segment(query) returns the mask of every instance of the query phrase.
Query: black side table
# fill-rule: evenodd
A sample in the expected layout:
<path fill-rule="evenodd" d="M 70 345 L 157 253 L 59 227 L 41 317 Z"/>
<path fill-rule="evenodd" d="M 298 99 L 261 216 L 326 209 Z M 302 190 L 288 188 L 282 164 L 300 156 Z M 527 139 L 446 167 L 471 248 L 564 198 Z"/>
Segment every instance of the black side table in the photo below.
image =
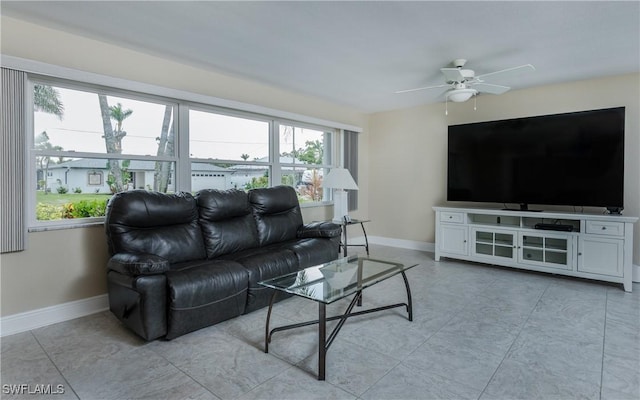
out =
<path fill-rule="evenodd" d="M 365 247 L 367 255 L 369 255 L 369 249 L 368 240 L 365 228 L 363 224 L 371 221 L 369 220 L 364 220 L 352 219 L 349 221 L 342 221 L 341 225 L 343 229 L 343 239 L 339 246 L 343 248 L 343 256 L 346 257 L 347 255 L 347 248 L 350 246 L 356 246 Z M 356 225 L 356 223 L 360 225 L 364 234 L 365 244 L 348 244 L 347 227 L 351 225 Z"/>

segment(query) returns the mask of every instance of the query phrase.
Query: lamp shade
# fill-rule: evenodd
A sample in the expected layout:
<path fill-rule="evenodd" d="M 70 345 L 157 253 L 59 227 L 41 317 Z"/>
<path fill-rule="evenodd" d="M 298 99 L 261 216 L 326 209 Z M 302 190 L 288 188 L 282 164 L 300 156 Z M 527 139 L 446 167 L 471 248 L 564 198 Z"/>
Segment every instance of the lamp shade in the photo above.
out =
<path fill-rule="evenodd" d="M 358 190 L 358 187 L 356 183 L 348 170 L 344 168 L 333 168 L 327 175 L 323 180 L 323 187 L 326 188 Z"/>

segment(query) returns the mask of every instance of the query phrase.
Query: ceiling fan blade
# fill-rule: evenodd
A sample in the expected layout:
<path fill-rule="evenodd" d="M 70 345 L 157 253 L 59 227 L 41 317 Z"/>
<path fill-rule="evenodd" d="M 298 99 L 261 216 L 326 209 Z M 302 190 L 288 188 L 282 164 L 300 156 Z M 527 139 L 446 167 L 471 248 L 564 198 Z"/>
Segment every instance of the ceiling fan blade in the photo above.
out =
<path fill-rule="evenodd" d="M 462 75 L 461 70 L 462 69 L 456 68 L 440 68 L 441 72 L 445 75 L 447 83 L 448 82 L 461 82 L 465 81 L 466 78 Z"/>
<path fill-rule="evenodd" d="M 442 85 L 432 86 L 416 88 L 412 89 L 402 90 L 394 92 L 396 94 L 404 93 L 422 90 L 437 88 L 447 87 L 451 86 L 448 84 L 444 84 Z"/>
<path fill-rule="evenodd" d="M 504 76 L 509 76 L 525 72 L 536 71 L 532 64 L 520 65 L 522 66 L 513 67 L 501 70 L 480 75 L 476 76 L 476 79 L 483 79 L 490 76 L 494 77 L 499 74 L 503 77 Z"/>
<path fill-rule="evenodd" d="M 502 94 L 510 90 L 510 87 L 500 85 L 484 83 L 475 83 L 471 86 L 475 89 L 482 93 L 496 94 L 497 95 Z"/>

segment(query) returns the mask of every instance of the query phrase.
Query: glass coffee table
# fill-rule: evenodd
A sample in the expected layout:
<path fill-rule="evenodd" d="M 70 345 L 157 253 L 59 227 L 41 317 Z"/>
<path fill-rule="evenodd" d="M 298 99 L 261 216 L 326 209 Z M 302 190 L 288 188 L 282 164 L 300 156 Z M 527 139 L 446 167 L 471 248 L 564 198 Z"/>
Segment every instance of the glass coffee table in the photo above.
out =
<path fill-rule="evenodd" d="M 264 350 L 267 354 L 272 336 L 275 332 L 318 324 L 318 380 L 325 380 L 326 354 L 330 346 L 347 319 L 352 317 L 399 307 L 406 307 L 408 320 L 412 322 L 412 303 L 409 282 L 404 272 L 418 264 L 404 264 L 390 260 L 354 255 L 292 273 L 259 282 L 263 286 L 275 289 L 271 299 L 267 315 L 265 333 L 265 345 Z M 270 330 L 270 322 L 271 314 L 275 300 L 279 292 L 289 293 L 318 302 L 319 308 L 318 319 L 310 321 L 277 327 Z M 398 303 L 354 312 L 353 308 L 357 305 L 361 305 L 363 290 L 396 275 L 401 275 L 405 285 L 407 297 L 407 303 Z M 326 317 L 326 305 L 352 295 L 354 296 L 343 315 Z M 326 321 L 340 320 L 334 328 L 327 337 Z"/>

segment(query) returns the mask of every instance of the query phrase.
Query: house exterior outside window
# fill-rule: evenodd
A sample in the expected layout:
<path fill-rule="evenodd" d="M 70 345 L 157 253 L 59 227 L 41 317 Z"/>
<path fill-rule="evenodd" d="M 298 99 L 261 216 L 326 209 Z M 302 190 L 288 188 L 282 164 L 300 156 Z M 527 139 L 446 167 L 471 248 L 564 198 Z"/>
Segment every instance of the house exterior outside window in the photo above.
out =
<path fill-rule="evenodd" d="M 170 193 L 180 191 L 196 192 L 203 189 L 248 189 L 284 184 L 294 187 L 302 205 L 315 205 L 330 200 L 330 193 L 322 188 L 322 179 L 331 168 L 338 129 L 276 118 L 271 116 L 190 103 L 175 99 L 88 85 L 76 82 L 34 76 L 29 80 L 32 93 L 32 133 L 29 146 L 34 191 L 31 195 L 30 226 L 65 225 L 101 221 L 109 198 L 119 191 L 139 189 Z M 187 123 L 179 123 L 177 115 L 187 116 Z"/>

